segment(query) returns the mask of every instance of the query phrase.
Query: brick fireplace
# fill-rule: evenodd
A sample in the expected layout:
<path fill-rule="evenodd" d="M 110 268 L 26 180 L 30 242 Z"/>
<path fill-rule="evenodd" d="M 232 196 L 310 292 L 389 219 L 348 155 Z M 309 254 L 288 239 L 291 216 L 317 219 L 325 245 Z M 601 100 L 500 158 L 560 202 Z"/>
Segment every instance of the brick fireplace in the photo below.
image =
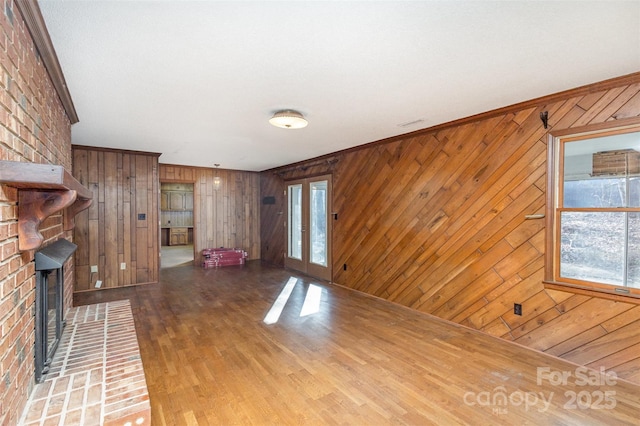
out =
<path fill-rule="evenodd" d="M 52 360 L 60 341 L 65 324 L 64 289 L 64 266 L 78 247 L 65 239 L 60 239 L 38 251 L 35 254 L 36 286 L 35 311 L 35 380 L 40 384 L 43 380 L 43 375 L 48 373 Z"/>
<path fill-rule="evenodd" d="M 22 426 L 67 425 L 106 426 L 137 425 L 142 426 L 150 424 L 150 404 L 141 356 L 139 350 L 132 311 L 128 301 L 124 300 L 67 309 L 66 319 L 68 323 L 62 336 L 59 347 L 49 366 L 43 382 L 35 386 L 23 415 L 18 424 Z"/>
<path fill-rule="evenodd" d="M 54 82 L 56 70 L 48 65 L 55 57 L 42 43 L 51 42 L 26 21 L 38 21 L 41 17 L 36 3 L 20 0 L 0 1 L 0 59 L 0 149 L 0 160 L 27 163 L 59 165 L 68 171 L 72 171 L 71 138 L 71 124 L 78 121 L 72 106 L 65 106 L 64 100 L 69 96 L 59 94 L 58 88 L 63 86 Z M 35 319 L 34 314 L 36 285 L 35 250 L 19 250 L 19 188 L 0 183 L 0 327 L 2 331 L 0 338 L 0 424 L 16 424 L 35 385 L 34 359 L 35 355 Z M 58 213 L 50 216 L 40 224 L 39 230 L 43 238 L 43 247 L 61 239 L 73 240 L 73 233 L 64 230 L 62 213 Z M 64 306 L 71 306 L 74 281 L 74 264 L 69 261 L 65 271 Z"/>

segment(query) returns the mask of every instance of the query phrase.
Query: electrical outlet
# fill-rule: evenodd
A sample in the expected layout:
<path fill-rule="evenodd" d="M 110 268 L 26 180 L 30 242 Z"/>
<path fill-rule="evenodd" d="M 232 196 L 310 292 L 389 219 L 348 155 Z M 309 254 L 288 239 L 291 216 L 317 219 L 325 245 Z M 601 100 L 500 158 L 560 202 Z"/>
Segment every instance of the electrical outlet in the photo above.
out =
<path fill-rule="evenodd" d="M 517 303 L 514 303 L 514 314 L 517 315 L 522 316 L 522 305 Z"/>
<path fill-rule="evenodd" d="M 120 269 L 123 270 L 127 269 L 126 268 L 126 263 L 122 262 L 120 265 Z"/>
<path fill-rule="evenodd" d="M 91 273 L 97 273 L 98 271 L 98 265 L 91 265 L 91 270 L 90 268 Z"/>
<path fill-rule="evenodd" d="M 102 282 L 101 280 L 97 280 L 95 284 L 95 288 L 100 288 L 102 286 Z"/>

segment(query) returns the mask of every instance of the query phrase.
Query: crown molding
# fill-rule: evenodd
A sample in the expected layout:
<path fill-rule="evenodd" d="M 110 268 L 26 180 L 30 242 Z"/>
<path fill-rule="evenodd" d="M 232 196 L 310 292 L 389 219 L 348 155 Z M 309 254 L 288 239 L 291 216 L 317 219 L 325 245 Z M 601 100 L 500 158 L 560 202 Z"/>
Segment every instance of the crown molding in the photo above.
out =
<path fill-rule="evenodd" d="M 79 120 L 70 94 L 59 62 L 52 42 L 49 35 L 43 16 L 36 0 L 15 0 L 15 4 L 20 11 L 33 40 L 36 48 L 49 75 L 70 121 L 73 124 L 77 123 Z"/>

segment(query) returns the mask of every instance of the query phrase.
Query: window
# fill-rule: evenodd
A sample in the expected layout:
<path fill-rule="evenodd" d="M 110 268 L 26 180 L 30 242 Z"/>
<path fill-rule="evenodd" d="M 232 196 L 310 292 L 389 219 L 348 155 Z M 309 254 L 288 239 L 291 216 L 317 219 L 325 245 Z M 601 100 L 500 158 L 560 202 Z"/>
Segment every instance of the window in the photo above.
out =
<path fill-rule="evenodd" d="M 547 210 L 547 241 L 546 282 L 565 286 L 635 297 L 640 297 L 640 125 L 637 119 L 631 124 L 622 126 L 618 123 L 616 128 L 604 126 L 594 129 L 569 130 L 552 134 L 549 140 L 549 194 Z"/>

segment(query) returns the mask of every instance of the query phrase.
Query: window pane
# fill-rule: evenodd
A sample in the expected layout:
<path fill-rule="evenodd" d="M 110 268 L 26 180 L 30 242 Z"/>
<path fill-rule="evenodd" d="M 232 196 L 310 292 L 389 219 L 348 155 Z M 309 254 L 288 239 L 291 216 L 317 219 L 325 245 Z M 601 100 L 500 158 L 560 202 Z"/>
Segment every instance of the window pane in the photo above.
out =
<path fill-rule="evenodd" d="M 624 285 L 625 243 L 625 213 L 609 212 L 562 212 L 561 217 L 560 273 L 561 277 L 618 285 Z"/>
<path fill-rule="evenodd" d="M 289 223 L 288 230 L 288 257 L 302 260 L 302 185 L 298 184 L 299 185 L 290 185 L 288 188 L 289 199 L 288 200 Z"/>
<path fill-rule="evenodd" d="M 607 179 L 597 179 L 566 181 L 564 183 L 564 207 L 577 208 L 583 207 L 600 208 L 618 207 L 625 206 L 626 192 L 626 179 L 613 178 Z"/>
<path fill-rule="evenodd" d="M 564 207 L 590 207 L 597 208 L 620 207 L 640 207 L 640 135 L 640 131 L 571 141 L 563 143 L 564 150 L 563 193 Z"/>
<path fill-rule="evenodd" d="M 629 244 L 627 260 L 628 268 L 627 287 L 640 288 L 640 213 L 629 213 Z"/>
<path fill-rule="evenodd" d="M 310 249 L 311 255 L 310 262 L 327 267 L 327 185 L 328 181 L 320 181 L 318 182 L 312 182 L 310 185 L 311 198 L 310 196 L 310 224 L 311 230 Z"/>
<path fill-rule="evenodd" d="M 640 207 L 640 177 L 636 177 L 629 179 L 629 191 L 630 195 L 629 206 L 632 207 Z"/>

